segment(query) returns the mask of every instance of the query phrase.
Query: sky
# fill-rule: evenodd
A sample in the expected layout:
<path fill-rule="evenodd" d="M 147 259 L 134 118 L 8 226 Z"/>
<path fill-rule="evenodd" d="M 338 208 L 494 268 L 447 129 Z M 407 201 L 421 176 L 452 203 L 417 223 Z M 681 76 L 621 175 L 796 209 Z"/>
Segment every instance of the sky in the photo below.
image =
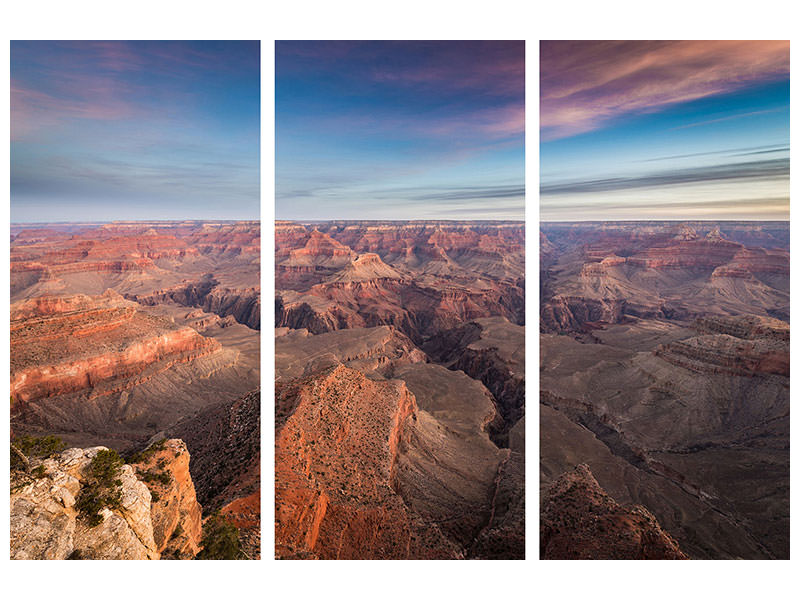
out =
<path fill-rule="evenodd" d="M 540 49 L 540 219 L 547 221 L 654 219 L 697 220 L 702 219 L 783 220 L 789 218 L 789 42 L 774 41 L 671 41 L 596 42 L 541 41 Z"/>
<path fill-rule="evenodd" d="M 190 219 L 259 219 L 260 55 L 259 42 L 161 42 L 139 41 L 76 42 L 12 41 L 11 46 L 11 222 L 33 222 Z"/>
<path fill-rule="evenodd" d="M 296 220 L 356 219 L 524 219 L 524 42 L 395 41 L 391 42 L 322 42 L 282 41 L 276 42 L 276 218 Z"/>

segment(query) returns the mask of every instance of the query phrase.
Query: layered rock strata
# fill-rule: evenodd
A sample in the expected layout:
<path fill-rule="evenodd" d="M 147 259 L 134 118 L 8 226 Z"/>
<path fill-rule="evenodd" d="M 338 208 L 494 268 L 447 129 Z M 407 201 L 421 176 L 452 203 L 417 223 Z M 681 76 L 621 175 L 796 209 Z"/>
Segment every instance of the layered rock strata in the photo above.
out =
<path fill-rule="evenodd" d="M 86 390 L 95 395 L 109 394 L 127 389 L 175 365 L 219 352 L 222 347 L 215 339 L 202 337 L 189 327 L 181 328 L 164 319 L 137 311 L 135 303 L 127 302 L 111 291 L 96 300 L 83 296 L 69 298 L 26 301 L 12 307 L 11 338 L 11 394 L 16 400 L 29 401 Z"/>

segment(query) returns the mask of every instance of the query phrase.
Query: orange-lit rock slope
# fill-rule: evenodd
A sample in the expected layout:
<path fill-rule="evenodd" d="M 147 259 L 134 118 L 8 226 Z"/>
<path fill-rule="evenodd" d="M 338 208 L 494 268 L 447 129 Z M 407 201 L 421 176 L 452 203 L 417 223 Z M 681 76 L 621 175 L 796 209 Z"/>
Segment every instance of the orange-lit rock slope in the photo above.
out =
<path fill-rule="evenodd" d="M 416 401 L 405 385 L 397 381 L 373 382 L 357 371 L 339 366 L 309 381 L 279 391 L 278 406 L 291 403 L 295 410 L 276 435 L 276 550 L 279 558 L 441 558 L 456 558 L 459 554 L 434 524 L 426 525 L 408 510 L 396 490 L 396 467 L 400 450 L 410 422 L 417 419 Z"/>
<path fill-rule="evenodd" d="M 146 484 L 151 493 L 151 516 L 155 545 L 162 558 L 192 558 L 199 552 L 202 538 L 202 508 L 197 501 L 194 484 L 190 474 L 190 456 L 185 443 L 179 439 L 169 439 L 156 443 L 138 455 L 132 465 L 137 477 Z"/>
<path fill-rule="evenodd" d="M 136 306 L 110 291 L 96 299 L 83 296 L 62 298 L 35 299 L 12 305 L 11 338 L 11 394 L 14 399 L 23 402 L 86 390 L 94 396 L 121 391 L 178 363 L 185 362 L 219 351 L 221 347 L 215 340 L 202 337 L 190 328 L 180 328 L 168 321 L 137 311 Z"/>

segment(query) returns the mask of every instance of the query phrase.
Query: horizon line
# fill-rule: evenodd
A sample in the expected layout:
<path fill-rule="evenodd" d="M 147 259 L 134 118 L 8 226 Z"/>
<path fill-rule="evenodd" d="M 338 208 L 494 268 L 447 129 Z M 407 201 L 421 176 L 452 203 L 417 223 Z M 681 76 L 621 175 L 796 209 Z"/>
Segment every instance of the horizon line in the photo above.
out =
<path fill-rule="evenodd" d="M 164 223 L 187 222 L 219 222 L 223 221 L 228 222 L 249 222 L 256 221 L 260 222 L 261 218 L 249 219 L 217 219 L 213 218 L 201 219 L 127 219 L 101 220 L 96 221 L 86 220 L 79 220 L 71 221 L 67 220 L 55 221 L 37 221 L 39 222 L 26 221 L 10 222 L 9 225 L 46 225 L 75 224 L 103 224 L 126 223 Z"/>
<path fill-rule="evenodd" d="M 672 218 L 650 219 L 589 219 L 559 220 L 539 220 L 540 223 L 575 223 L 579 222 L 586 223 L 628 222 L 727 222 L 737 222 L 790 223 L 790 219 L 761 219 L 759 218 L 741 219 L 726 218 L 722 219 L 676 219 Z"/>

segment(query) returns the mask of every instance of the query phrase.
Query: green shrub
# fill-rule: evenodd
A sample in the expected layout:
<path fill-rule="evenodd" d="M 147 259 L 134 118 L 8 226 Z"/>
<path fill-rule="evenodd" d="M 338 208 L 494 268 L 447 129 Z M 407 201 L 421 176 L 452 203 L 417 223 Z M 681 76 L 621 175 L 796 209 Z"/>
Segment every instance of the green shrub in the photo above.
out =
<path fill-rule="evenodd" d="M 240 545 L 238 528 L 218 512 L 207 519 L 203 526 L 202 549 L 195 558 L 201 560 L 237 560 L 245 558 Z"/>
<path fill-rule="evenodd" d="M 15 439 L 12 443 L 24 454 L 29 458 L 46 458 L 61 452 L 66 448 L 66 444 L 57 436 L 48 435 L 40 437 L 26 436 L 22 436 Z M 12 452 L 11 455 L 11 469 L 23 469 L 24 465 L 21 459 Z"/>
<path fill-rule="evenodd" d="M 139 471 L 138 474 L 139 478 L 146 483 L 152 483 L 157 482 L 163 485 L 169 485 L 172 481 L 172 475 L 167 471 L 158 471 L 153 469 L 149 469 L 145 471 Z"/>
<path fill-rule="evenodd" d="M 87 484 L 83 487 L 76 502 L 76 509 L 91 528 L 100 524 L 103 520 L 99 512 L 106 507 L 113 509 L 121 506 L 122 483 L 119 477 L 123 461 L 115 450 L 100 450 L 92 460 L 89 466 L 89 472 Z"/>
<path fill-rule="evenodd" d="M 152 444 L 140 452 L 136 452 L 126 457 L 125 462 L 129 464 L 134 464 L 143 462 L 158 451 L 165 449 L 167 440 L 164 438 Z"/>

